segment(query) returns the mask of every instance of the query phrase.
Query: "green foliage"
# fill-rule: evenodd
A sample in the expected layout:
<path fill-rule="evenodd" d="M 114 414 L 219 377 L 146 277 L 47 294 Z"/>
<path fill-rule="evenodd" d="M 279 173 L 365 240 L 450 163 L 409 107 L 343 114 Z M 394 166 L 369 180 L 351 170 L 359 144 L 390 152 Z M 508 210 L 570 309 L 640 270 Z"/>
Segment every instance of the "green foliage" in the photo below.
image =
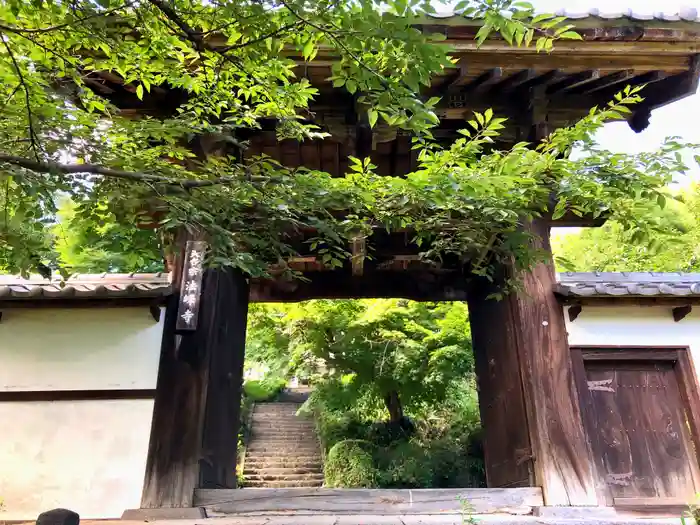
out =
<path fill-rule="evenodd" d="M 403 300 L 343 301 L 319 300 L 289 307 L 283 320 L 285 324 L 290 358 L 299 366 L 319 360 L 325 364 L 328 388 L 334 389 L 333 399 L 336 404 L 348 406 L 363 398 L 381 401 L 395 392 L 403 404 L 410 409 L 426 404 L 437 403 L 444 399 L 453 379 L 466 376 L 474 369 L 466 306 L 462 303 L 422 303 Z"/>
<path fill-rule="evenodd" d="M 657 152 L 631 156 L 597 150 L 590 136 L 608 119 L 620 117 L 640 96 L 634 90 L 567 130 L 559 130 L 535 151 L 520 143 L 505 152 L 492 148 L 504 122 L 489 109 L 466 123 L 460 139 L 445 147 L 433 140 L 437 99 L 422 100 L 418 88 L 429 85 L 431 77 L 452 65 L 448 47 L 437 37 L 414 28 L 420 17 L 435 10 L 428 1 L 377 0 L 335 1 L 283 0 L 275 10 L 259 2 L 187 0 L 36 2 L 9 0 L 0 6 L 0 105 L 0 203 L 0 265 L 7 272 L 26 272 L 40 266 L 119 269 L 150 266 L 155 242 L 145 242 L 133 229 L 157 226 L 166 238 L 181 227 L 206 232 L 211 245 L 208 264 L 235 266 L 256 277 L 298 251 L 288 240 L 289 228 L 319 231 L 312 249 L 330 268 L 344 264 L 349 255 L 345 248 L 349 236 L 376 228 L 411 230 L 424 248 L 423 259 L 437 261 L 447 253 L 478 261 L 476 270 L 488 273 L 495 262 L 514 259 L 525 268 L 537 258 L 518 229 L 523 220 L 550 212 L 550 196 L 558 203 L 554 213 L 612 213 L 626 227 L 649 233 L 650 227 L 636 213 L 639 204 L 654 204 L 671 173 L 685 169 L 675 154 L 683 145 L 671 142 Z M 287 168 L 268 158 L 245 155 L 245 131 L 260 129 L 263 121 L 275 121 L 278 138 L 310 139 L 325 133 L 306 119 L 310 102 L 318 93 L 305 77 L 296 76 L 290 50 L 311 61 L 320 50 L 338 58 L 331 71 L 334 85 L 356 95 L 371 124 L 407 129 L 415 138 L 420 166 L 405 177 L 379 177 L 370 159 L 358 159 L 344 178 L 315 170 Z M 560 38 L 578 38 L 564 20 L 551 16 L 534 16 L 527 2 L 472 0 L 460 3 L 467 16 L 483 20 L 479 43 L 496 31 L 514 45 L 532 45 L 545 52 Z M 68 242 L 59 258 L 45 231 L 57 220 L 57 195 L 69 196 L 81 221 L 80 234 L 95 252 L 75 253 L 76 243 Z M 141 100 L 146 117 L 138 119 L 114 106 L 105 74 L 127 86 L 119 104 L 135 108 Z M 216 146 L 217 155 L 195 155 L 192 145 L 197 136 L 208 136 Z M 138 247 L 128 260 L 112 262 L 107 254 L 133 243 Z M 574 144 L 581 145 L 583 158 L 572 159 L 567 155 Z M 110 238 L 105 244 L 95 242 L 95 235 Z"/>
<path fill-rule="evenodd" d="M 243 386 L 244 393 L 247 398 L 254 402 L 260 402 L 269 401 L 275 398 L 284 388 L 286 384 L 286 379 L 275 377 L 271 377 L 260 380 L 250 380 L 245 382 Z"/>
<path fill-rule="evenodd" d="M 698 186 L 693 186 L 677 194 L 668 197 L 664 209 L 649 215 L 649 221 L 655 223 L 661 231 L 657 233 L 651 243 L 640 244 L 635 237 L 635 232 L 626 230 L 618 222 L 610 221 L 600 228 L 587 229 L 578 234 L 572 234 L 560 237 L 553 242 L 555 260 L 560 271 L 700 271 L 700 192 Z"/>
<path fill-rule="evenodd" d="M 343 391 L 326 381 L 317 386 L 306 408 L 315 414 L 320 438 L 326 451 L 347 440 L 357 441 L 366 445 L 362 449 L 372 455 L 373 472 L 378 486 L 386 488 L 397 487 L 445 488 L 452 487 L 477 487 L 485 485 L 485 475 L 481 443 L 477 393 L 472 380 L 462 380 L 453 382 L 444 401 L 439 404 L 422 406 L 408 413 L 417 428 L 411 433 L 399 426 L 378 420 L 383 410 L 383 401 L 366 393 L 350 405 L 344 405 Z"/>
<path fill-rule="evenodd" d="M 140 229 L 132 225 L 120 224 L 106 206 L 78 205 L 67 199 L 59 200 L 56 224 L 51 228 L 53 248 L 58 256 L 58 266 L 69 273 L 131 272 L 136 271 L 154 272 L 163 270 L 163 257 L 156 234 L 153 230 Z"/>
<path fill-rule="evenodd" d="M 314 391 L 302 410 L 314 415 L 322 446 L 334 460 L 326 473 L 328 486 L 447 487 L 482 486 L 484 482 L 483 455 L 480 449 L 480 426 L 477 395 L 473 379 L 473 360 L 466 306 L 462 303 L 419 303 L 402 300 L 358 300 L 354 301 L 312 301 L 297 304 L 261 306 L 255 314 L 263 317 L 249 324 L 248 341 L 265 352 L 257 352 L 291 374 L 308 374 L 313 377 Z M 410 424 L 387 421 L 386 392 L 398 392 Z M 355 467 L 363 464 L 368 477 L 360 477 Z"/>
<path fill-rule="evenodd" d="M 334 488 L 377 488 L 377 474 L 374 464 L 373 456 L 371 452 L 372 444 L 366 441 L 358 440 L 345 440 L 337 443 L 331 448 L 327 455 L 324 463 L 325 485 Z"/>

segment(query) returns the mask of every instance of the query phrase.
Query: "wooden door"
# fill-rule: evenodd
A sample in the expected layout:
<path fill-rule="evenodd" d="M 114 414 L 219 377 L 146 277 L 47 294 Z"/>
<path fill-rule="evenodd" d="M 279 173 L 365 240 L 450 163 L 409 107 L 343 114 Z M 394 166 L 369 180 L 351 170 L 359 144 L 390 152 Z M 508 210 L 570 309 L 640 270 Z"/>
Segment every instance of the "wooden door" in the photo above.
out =
<path fill-rule="evenodd" d="M 599 493 L 609 505 L 677 504 L 692 501 L 697 490 L 697 460 L 690 434 L 689 416 L 679 379 L 676 360 L 601 360 L 598 353 L 596 360 L 583 360 L 585 379 L 581 377 L 578 383 L 584 422 L 596 463 Z"/>

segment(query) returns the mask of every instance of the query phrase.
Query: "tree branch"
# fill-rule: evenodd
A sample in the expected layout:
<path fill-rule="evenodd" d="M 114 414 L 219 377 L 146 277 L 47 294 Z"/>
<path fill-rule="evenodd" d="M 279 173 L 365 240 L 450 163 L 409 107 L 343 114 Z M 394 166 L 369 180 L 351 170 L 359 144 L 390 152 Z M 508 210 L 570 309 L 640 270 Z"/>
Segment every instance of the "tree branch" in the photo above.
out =
<path fill-rule="evenodd" d="M 11 60 L 20 84 L 24 90 L 25 96 L 25 100 L 31 146 L 37 161 L 39 161 L 38 144 L 38 137 L 35 131 L 33 123 L 33 116 L 31 108 L 30 92 L 20 67 L 9 45 L 8 39 L 0 32 L 0 38 Z"/>
<path fill-rule="evenodd" d="M 221 52 L 226 52 L 232 50 L 239 49 L 262 42 L 268 39 L 276 36 L 286 31 L 294 28 L 302 24 L 301 20 L 295 23 L 291 23 L 281 27 L 276 30 L 264 35 L 255 38 L 242 43 L 226 46 L 220 49 Z"/>
<path fill-rule="evenodd" d="M 255 182 L 270 181 L 268 177 L 248 175 L 245 179 L 238 177 L 224 177 L 206 180 L 186 179 L 180 179 L 158 175 L 113 169 L 93 164 L 65 164 L 53 162 L 34 161 L 26 158 L 0 153 L 0 163 L 5 163 L 21 167 L 39 173 L 58 173 L 70 175 L 75 174 L 91 174 L 145 183 L 153 182 L 182 187 L 186 189 L 193 189 L 238 182 L 243 180 Z"/>
<path fill-rule="evenodd" d="M 77 23 L 83 22 L 91 19 L 109 15 L 122 9 L 129 7 L 133 4 L 133 1 L 129 1 L 124 4 L 115 8 L 110 9 L 101 13 L 97 13 L 74 20 L 73 21 L 44 28 L 23 28 L 12 26 L 8 26 L 0 24 L 0 29 L 9 32 L 17 34 L 26 34 L 47 33 L 62 29 L 67 28 Z"/>

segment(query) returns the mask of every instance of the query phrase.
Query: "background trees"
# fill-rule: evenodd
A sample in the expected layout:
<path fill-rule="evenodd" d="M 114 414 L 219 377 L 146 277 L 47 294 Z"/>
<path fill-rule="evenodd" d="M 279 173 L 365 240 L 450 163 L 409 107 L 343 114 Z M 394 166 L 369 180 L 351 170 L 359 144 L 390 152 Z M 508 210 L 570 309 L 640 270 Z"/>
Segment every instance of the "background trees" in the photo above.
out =
<path fill-rule="evenodd" d="M 480 486 L 483 482 L 483 461 L 479 447 L 479 417 L 467 309 L 464 303 L 422 303 L 393 299 L 389 300 L 315 301 L 290 305 L 255 305 L 249 321 L 247 367 L 260 362 L 269 364 L 269 377 L 282 374 L 307 377 L 315 388 L 305 409 L 316 415 L 320 439 L 327 452 L 326 483 L 330 486 L 436 487 Z"/>
<path fill-rule="evenodd" d="M 700 191 L 696 184 L 675 193 L 674 198 L 669 198 L 667 207 L 650 217 L 650 221 L 656 221 L 659 226 L 659 230 L 650 243 L 640 243 L 634 236 L 634 232 L 626 231 L 618 222 L 610 221 L 600 228 L 585 229 L 579 233 L 559 237 L 552 243 L 559 271 L 680 271 L 689 272 L 700 271 Z"/>

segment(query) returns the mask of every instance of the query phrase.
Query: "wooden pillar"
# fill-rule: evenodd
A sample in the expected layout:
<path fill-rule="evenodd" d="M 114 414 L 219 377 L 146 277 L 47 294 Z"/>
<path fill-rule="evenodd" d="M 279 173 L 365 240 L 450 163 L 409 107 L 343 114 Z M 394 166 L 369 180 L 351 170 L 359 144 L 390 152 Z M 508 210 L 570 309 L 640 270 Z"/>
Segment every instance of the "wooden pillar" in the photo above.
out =
<path fill-rule="evenodd" d="M 216 298 L 211 298 L 214 308 L 208 320 L 205 354 L 209 357 L 200 470 L 199 488 L 236 488 L 237 480 L 236 471 L 238 435 L 240 426 L 240 410 L 244 365 L 247 317 L 249 298 L 249 282 L 239 270 L 209 270 L 211 276 L 208 286 L 215 286 L 217 293 Z"/>
<path fill-rule="evenodd" d="M 167 306 L 151 433 L 141 507 L 145 509 L 156 508 L 191 507 L 195 488 L 199 486 L 234 488 L 237 440 L 248 299 L 248 282 L 241 272 L 230 269 L 209 269 L 204 273 L 197 331 L 183 335 L 175 335 L 179 297 L 177 290 Z"/>
<path fill-rule="evenodd" d="M 589 447 L 586 442 L 572 368 L 563 311 L 554 294 L 555 274 L 551 259 L 521 274 L 521 289 L 508 295 L 500 301 L 486 298 L 494 290 L 485 283 L 477 284 L 470 293 L 469 306 L 480 394 L 480 406 L 485 435 L 485 453 L 488 483 L 493 486 L 518 486 L 528 482 L 542 487 L 546 505 L 597 505 L 596 493 Z M 549 242 L 549 223 L 543 219 L 525 226 L 533 236 L 533 246 L 551 253 Z M 504 269 L 504 277 L 512 273 L 510 269 Z"/>

